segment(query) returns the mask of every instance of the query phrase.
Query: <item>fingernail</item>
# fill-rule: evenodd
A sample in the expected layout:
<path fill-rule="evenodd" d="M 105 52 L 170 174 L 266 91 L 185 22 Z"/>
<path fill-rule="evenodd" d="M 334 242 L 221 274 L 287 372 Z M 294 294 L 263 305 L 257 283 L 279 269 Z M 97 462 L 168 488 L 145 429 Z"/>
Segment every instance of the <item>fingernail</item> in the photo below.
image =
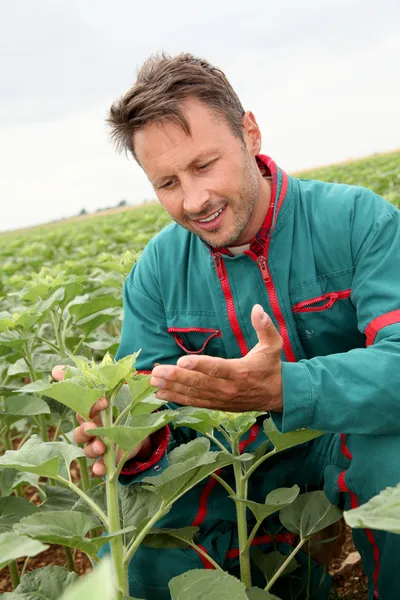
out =
<path fill-rule="evenodd" d="M 185 358 L 179 359 L 178 363 L 179 362 L 178 366 L 182 368 L 189 369 L 191 369 L 193 366 L 193 361 L 189 358 L 183 357 Z"/>

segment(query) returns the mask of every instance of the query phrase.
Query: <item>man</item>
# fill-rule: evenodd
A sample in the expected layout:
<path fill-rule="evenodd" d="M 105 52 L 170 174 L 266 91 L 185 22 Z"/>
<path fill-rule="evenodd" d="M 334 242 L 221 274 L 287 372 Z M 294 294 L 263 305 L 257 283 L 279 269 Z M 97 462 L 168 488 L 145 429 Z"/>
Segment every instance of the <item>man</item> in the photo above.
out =
<path fill-rule="evenodd" d="M 124 283 L 124 319 L 118 359 L 142 347 L 136 368 L 152 374 L 151 383 L 159 389 L 157 396 L 174 403 L 239 412 L 250 410 L 268 411 L 282 433 L 305 426 L 330 433 L 265 463 L 255 474 L 249 496 L 261 502 L 272 488 L 297 484 L 310 489 L 324 489 L 330 501 L 349 508 L 363 502 L 400 480 L 400 367 L 400 211 L 366 188 L 299 180 L 285 174 L 274 161 L 261 153 L 261 134 L 254 115 L 244 109 L 223 73 L 203 60 L 184 54 L 172 58 L 164 55 L 146 61 L 132 89 L 112 106 L 108 120 L 117 146 L 132 153 L 151 182 L 160 202 L 175 221 L 151 240 Z M 234 506 L 222 487 L 204 482 L 178 502 L 161 526 L 200 525 L 202 545 L 227 569 L 236 569 Z M 157 550 L 142 548 L 130 565 L 131 595 L 154 600 L 168 597 L 167 585 L 170 577 L 203 564 L 193 550 Z M 400 584 L 396 574 L 400 553 L 400 538 L 386 533 L 358 530 L 353 536 L 369 578 L 369 598 L 399 599 Z M 156 467 L 158 472 L 167 465 L 167 448 L 180 443 L 179 432 L 165 429 L 134 450 L 120 478 L 123 483 L 139 481 Z M 102 400 L 93 409 L 93 423 L 81 424 L 75 433 L 76 442 L 87 443 L 86 455 L 97 458 L 104 450 L 103 444 L 86 431 L 97 424 Z M 264 440 L 256 425 L 243 443 L 251 452 Z M 285 552 L 288 539 L 277 536 L 274 541 Z M 259 542 L 264 552 L 274 547 L 264 536 Z M 101 460 L 93 466 L 96 474 L 105 473 Z M 266 529 L 277 532 L 273 521 Z"/>

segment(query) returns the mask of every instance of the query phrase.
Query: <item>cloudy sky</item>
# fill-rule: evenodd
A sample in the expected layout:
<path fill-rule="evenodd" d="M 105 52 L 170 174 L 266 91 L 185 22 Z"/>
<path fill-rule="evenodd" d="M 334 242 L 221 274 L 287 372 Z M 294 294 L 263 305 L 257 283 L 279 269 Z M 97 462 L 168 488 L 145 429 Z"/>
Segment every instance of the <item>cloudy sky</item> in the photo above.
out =
<path fill-rule="evenodd" d="M 161 50 L 174 54 L 184 51 L 204 57 L 224 70 L 243 102 L 245 109 L 253 111 L 263 131 L 263 150 L 289 171 L 400 147 L 400 39 L 399 35 L 400 7 L 398 0 L 382 0 L 378 3 L 361 0 L 252 0 L 203 0 L 193 3 L 186 0 L 22 0 L 16 1 L 0 0 L 0 230 L 32 225 L 102 207 L 116 205 L 122 198 L 133 204 L 154 196 L 144 174 L 134 162 L 116 154 L 108 141 L 104 118 L 110 103 L 125 92 L 135 79 L 137 67 L 151 54 Z"/>

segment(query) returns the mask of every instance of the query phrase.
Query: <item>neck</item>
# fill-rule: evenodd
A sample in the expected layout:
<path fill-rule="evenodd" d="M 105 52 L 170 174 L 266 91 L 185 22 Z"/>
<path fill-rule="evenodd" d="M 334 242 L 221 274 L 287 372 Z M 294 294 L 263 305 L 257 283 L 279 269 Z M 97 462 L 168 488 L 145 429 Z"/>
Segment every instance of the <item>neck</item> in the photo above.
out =
<path fill-rule="evenodd" d="M 272 185 L 270 179 L 263 178 L 260 172 L 259 177 L 259 196 L 252 215 L 246 228 L 242 235 L 235 241 L 235 246 L 239 246 L 247 244 L 254 238 L 262 226 L 270 205 L 272 192 Z"/>

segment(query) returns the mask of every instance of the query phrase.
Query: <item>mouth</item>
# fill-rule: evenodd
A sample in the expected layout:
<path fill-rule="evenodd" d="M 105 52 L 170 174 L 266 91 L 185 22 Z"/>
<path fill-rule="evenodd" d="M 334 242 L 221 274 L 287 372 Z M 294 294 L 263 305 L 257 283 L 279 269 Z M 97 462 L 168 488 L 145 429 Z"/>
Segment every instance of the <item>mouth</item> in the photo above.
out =
<path fill-rule="evenodd" d="M 226 204 L 225 206 L 216 211 L 207 217 L 203 219 L 196 220 L 195 222 L 197 226 L 204 230 L 213 230 L 220 226 L 221 222 L 222 222 L 226 207 Z"/>

